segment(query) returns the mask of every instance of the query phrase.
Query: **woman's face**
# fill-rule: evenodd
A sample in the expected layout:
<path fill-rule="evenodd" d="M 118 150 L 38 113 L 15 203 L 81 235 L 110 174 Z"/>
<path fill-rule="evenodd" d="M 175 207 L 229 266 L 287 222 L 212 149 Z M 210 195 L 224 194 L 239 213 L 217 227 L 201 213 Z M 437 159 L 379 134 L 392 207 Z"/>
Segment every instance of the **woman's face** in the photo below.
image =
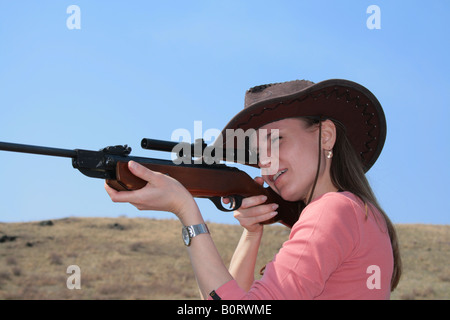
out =
<path fill-rule="evenodd" d="M 258 137 L 253 138 L 251 141 L 252 148 L 258 150 L 259 160 L 259 164 L 262 176 L 266 183 L 285 200 L 290 201 L 306 200 L 312 188 L 317 170 L 319 152 L 318 148 L 319 138 L 319 133 L 318 126 L 309 126 L 304 120 L 297 118 L 289 118 L 270 123 L 262 127 L 258 131 Z M 322 165 L 319 177 L 323 176 L 326 166 Z M 266 148 L 267 152 L 261 152 Z M 323 157 L 323 163 L 325 163 L 325 157 Z M 316 187 L 319 186 L 320 178 Z"/>

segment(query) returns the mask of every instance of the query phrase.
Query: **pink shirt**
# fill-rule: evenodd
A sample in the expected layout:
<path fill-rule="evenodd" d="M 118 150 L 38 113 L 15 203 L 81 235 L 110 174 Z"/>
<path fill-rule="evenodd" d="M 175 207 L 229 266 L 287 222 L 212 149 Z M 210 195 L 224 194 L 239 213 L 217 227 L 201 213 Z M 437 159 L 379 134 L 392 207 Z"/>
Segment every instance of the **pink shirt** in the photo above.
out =
<path fill-rule="evenodd" d="M 263 277 L 254 282 L 249 292 L 243 291 L 233 279 L 214 291 L 223 299 L 366 299 L 390 299 L 390 284 L 393 268 L 393 258 L 390 240 L 384 220 L 378 210 L 369 205 L 367 218 L 364 203 L 350 192 L 332 192 L 324 195 L 312 202 L 305 208 L 298 221 L 292 228 L 290 236 L 271 262 L 267 264 Z"/>

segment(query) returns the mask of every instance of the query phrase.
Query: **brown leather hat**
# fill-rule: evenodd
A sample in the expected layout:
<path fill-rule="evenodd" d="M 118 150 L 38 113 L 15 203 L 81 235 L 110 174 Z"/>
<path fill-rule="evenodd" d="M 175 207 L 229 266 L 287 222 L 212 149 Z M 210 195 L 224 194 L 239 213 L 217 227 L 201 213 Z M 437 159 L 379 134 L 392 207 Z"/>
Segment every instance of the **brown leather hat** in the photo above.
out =
<path fill-rule="evenodd" d="M 340 79 L 333 79 L 315 83 L 305 80 L 299 80 L 258 86 L 250 89 L 246 92 L 244 109 L 231 120 L 222 131 L 222 135 L 225 149 L 232 141 L 227 136 L 227 129 L 238 130 L 257 129 L 271 122 L 293 117 L 314 117 L 338 121 L 344 125 L 349 140 L 361 158 L 366 172 L 370 169 L 377 159 L 383 148 L 386 136 L 386 122 L 384 112 L 377 98 L 366 88 L 354 82 Z"/>

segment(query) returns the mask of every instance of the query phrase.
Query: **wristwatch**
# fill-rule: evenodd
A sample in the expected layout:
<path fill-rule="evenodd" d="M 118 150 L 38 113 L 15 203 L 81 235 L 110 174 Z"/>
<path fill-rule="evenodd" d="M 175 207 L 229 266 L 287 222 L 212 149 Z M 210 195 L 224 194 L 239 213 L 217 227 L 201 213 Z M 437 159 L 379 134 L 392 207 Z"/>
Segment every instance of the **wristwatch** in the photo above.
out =
<path fill-rule="evenodd" d="M 182 229 L 182 236 L 184 243 L 186 246 L 190 246 L 191 240 L 194 237 L 200 234 L 210 233 L 209 232 L 209 230 L 206 224 L 199 224 L 195 225 L 185 226 Z"/>

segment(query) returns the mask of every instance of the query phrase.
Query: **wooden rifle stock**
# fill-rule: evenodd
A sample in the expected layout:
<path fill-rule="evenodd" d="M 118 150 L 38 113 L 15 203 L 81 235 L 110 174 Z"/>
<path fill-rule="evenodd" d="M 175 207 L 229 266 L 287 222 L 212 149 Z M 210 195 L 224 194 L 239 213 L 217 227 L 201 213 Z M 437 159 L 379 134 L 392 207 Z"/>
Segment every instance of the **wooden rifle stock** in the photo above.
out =
<path fill-rule="evenodd" d="M 259 195 L 266 195 L 267 199 L 266 203 L 277 203 L 279 206 L 277 215 L 271 219 L 263 223 L 270 224 L 277 222 L 281 223 L 290 228 L 298 219 L 301 208 L 298 202 L 289 202 L 284 200 L 269 187 L 265 188 L 258 184 L 245 172 L 237 169 L 224 172 L 219 169 L 199 167 L 185 167 L 160 164 L 142 163 L 142 165 L 151 170 L 166 174 L 180 182 L 194 197 L 203 198 L 219 201 L 224 197 L 232 198 L 238 195 L 244 197 Z M 118 191 L 135 190 L 143 188 L 147 182 L 137 177 L 130 172 L 128 168 L 128 162 L 120 161 L 116 167 L 116 180 L 106 180 L 107 184 Z"/>

